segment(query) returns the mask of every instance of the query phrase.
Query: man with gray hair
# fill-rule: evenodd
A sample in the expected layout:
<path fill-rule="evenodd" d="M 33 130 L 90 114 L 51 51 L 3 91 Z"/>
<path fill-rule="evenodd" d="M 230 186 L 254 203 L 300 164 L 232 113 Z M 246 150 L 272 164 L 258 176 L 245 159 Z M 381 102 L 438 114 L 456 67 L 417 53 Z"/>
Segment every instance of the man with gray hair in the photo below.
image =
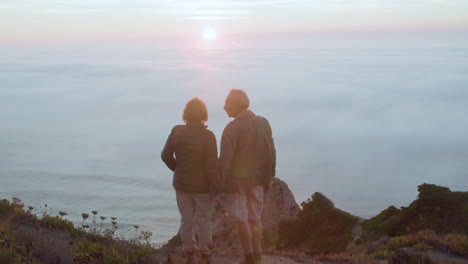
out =
<path fill-rule="evenodd" d="M 261 219 L 264 196 L 269 190 L 271 178 L 275 176 L 276 154 L 271 128 L 268 121 L 263 117 L 254 114 L 249 108 L 250 102 L 244 90 L 232 89 L 227 96 L 224 108 L 229 117 L 235 118 L 224 129 L 221 141 L 220 160 L 221 177 L 224 183 L 224 190 L 227 195 L 227 203 L 230 215 L 235 218 L 240 236 L 240 241 L 245 253 L 245 264 L 259 264 L 261 260 L 262 249 L 261 245 L 262 235 L 262 226 Z"/>

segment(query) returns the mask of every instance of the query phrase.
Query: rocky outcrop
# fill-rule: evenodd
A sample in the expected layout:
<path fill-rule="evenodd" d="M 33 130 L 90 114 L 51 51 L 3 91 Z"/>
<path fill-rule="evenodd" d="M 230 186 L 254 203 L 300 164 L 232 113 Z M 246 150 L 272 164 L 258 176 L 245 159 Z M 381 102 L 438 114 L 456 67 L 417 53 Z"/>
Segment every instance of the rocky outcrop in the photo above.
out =
<path fill-rule="evenodd" d="M 264 231 L 263 244 L 265 248 L 272 246 L 277 234 L 279 223 L 284 220 L 295 218 L 301 209 L 296 202 L 292 193 L 285 182 L 276 178 L 272 180 L 271 187 L 264 200 L 264 208 L 262 216 L 262 222 Z M 213 236 L 214 242 L 217 248 L 228 252 L 239 252 L 240 246 L 237 229 L 236 228 L 234 219 L 223 209 L 226 208 L 225 200 L 220 200 L 216 202 L 213 218 Z"/>

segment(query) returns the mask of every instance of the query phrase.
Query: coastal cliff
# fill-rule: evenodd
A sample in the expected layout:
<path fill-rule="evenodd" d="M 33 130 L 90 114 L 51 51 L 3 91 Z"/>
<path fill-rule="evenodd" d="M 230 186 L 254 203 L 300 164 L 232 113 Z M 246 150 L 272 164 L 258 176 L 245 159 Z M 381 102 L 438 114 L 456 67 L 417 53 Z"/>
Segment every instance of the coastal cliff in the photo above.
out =
<path fill-rule="evenodd" d="M 351 242 L 349 242 L 349 225 L 345 225 L 353 216 L 335 207 L 332 201 L 319 192 L 315 193 L 299 207 L 287 185 L 279 179 L 274 179 L 271 189 L 265 199 L 265 209 L 262 218 L 264 225 L 264 253 L 263 264 L 292 264 L 373 263 L 377 264 L 422 263 L 436 264 L 443 263 L 468 263 L 468 237 L 466 233 L 467 192 L 453 192 L 444 187 L 428 184 L 418 185 L 419 197 L 408 207 L 386 209 L 378 215 L 364 222 L 360 219 L 353 221 Z M 117 236 L 109 229 L 101 231 L 88 226 L 78 226 L 66 219 L 66 214 L 61 214 L 56 216 L 32 213 L 32 207 L 26 207 L 17 197 L 11 200 L 0 200 L 0 263 L 68 263 L 181 264 L 184 260 L 181 250 L 180 237 L 176 236 L 161 248 L 152 248 L 149 241 L 132 235 L 127 238 Z M 243 258 L 234 221 L 225 211 L 222 202 L 217 200 L 213 216 L 215 249 L 213 251 L 214 264 L 238 264 Z M 340 243 L 347 244 L 346 249 L 341 249 Z M 402 233 L 390 233 L 400 229 Z M 455 226 L 447 223 L 460 223 Z"/>

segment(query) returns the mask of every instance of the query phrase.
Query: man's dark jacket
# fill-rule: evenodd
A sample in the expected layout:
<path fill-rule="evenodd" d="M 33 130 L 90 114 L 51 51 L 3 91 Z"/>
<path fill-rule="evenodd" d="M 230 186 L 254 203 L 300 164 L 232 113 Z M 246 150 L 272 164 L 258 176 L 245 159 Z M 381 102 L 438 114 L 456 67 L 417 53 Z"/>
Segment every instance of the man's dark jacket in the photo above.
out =
<path fill-rule="evenodd" d="M 272 131 L 268 121 L 263 117 L 255 115 L 251 110 L 244 110 L 236 116 L 236 118 L 227 125 L 223 132 L 221 143 L 220 157 L 221 177 L 224 183 L 224 190 L 227 192 L 238 192 L 240 188 L 248 188 L 263 184 L 268 184 L 271 178 L 275 176 L 276 162 L 276 152 L 272 135 Z"/>
<path fill-rule="evenodd" d="M 174 172 L 173 181 L 173 187 L 177 190 L 193 193 L 206 193 L 214 190 L 219 185 L 217 159 L 217 148 L 215 136 L 202 122 L 187 122 L 187 125 L 178 125 L 173 128 L 168 138 L 161 155 L 163 162 Z"/>

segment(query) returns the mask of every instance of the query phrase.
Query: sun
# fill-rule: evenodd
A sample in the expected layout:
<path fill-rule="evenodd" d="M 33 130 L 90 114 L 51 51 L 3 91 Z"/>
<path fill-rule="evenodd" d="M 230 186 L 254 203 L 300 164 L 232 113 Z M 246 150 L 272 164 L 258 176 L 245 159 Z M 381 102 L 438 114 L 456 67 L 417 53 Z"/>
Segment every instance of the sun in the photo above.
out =
<path fill-rule="evenodd" d="M 202 34 L 202 38 L 205 40 L 212 40 L 216 39 L 217 33 L 215 29 L 211 27 L 206 27 L 205 29 L 204 27 Z"/>

